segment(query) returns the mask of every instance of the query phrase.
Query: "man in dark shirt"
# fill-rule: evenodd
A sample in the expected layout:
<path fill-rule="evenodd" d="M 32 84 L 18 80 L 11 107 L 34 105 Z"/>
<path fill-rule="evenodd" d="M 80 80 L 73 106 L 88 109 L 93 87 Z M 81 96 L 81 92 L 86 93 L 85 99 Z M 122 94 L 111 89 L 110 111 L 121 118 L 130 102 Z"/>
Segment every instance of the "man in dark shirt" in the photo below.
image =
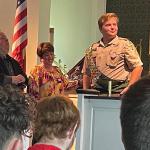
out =
<path fill-rule="evenodd" d="M 8 39 L 5 34 L 6 33 L 0 32 L 0 85 L 11 84 L 17 85 L 18 87 L 23 88 L 27 85 L 27 81 L 28 81 L 26 74 L 25 74 L 17 61 L 8 55 L 9 49 L 9 43 Z"/>

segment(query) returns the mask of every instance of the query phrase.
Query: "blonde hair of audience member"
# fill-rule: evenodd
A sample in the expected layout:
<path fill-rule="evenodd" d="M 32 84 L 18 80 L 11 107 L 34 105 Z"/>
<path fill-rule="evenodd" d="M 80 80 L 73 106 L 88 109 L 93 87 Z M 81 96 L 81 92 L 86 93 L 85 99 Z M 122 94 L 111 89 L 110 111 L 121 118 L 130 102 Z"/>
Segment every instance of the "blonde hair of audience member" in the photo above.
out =
<path fill-rule="evenodd" d="M 72 145 L 74 140 L 75 134 L 79 126 L 80 122 L 80 115 L 78 110 L 71 100 L 69 98 L 62 96 L 53 96 L 55 97 L 48 98 L 38 104 L 37 109 L 37 113 L 38 111 L 37 117 L 35 121 L 35 124 L 34 137 L 37 142 L 33 147 L 39 144 L 53 145 L 63 150 L 67 150 L 71 148 Z M 28 150 L 32 150 L 32 146 L 31 149 Z"/>

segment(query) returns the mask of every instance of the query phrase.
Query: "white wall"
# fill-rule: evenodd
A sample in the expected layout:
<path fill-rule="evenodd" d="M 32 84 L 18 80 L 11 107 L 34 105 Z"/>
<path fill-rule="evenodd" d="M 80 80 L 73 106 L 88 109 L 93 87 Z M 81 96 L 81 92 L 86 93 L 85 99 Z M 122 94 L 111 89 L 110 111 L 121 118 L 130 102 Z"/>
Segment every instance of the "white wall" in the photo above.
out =
<path fill-rule="evenodd" d="M 9 40 L 10 42 L 10 46 L 12 42 L 11 38 L 12 40 L 13 28 L 14 21 L 15 13 L 14 15 L 16 6 L 16 0 L 0 0 L 0 31 L 5 32 L 9 39 L 11 40 Z"/>
<path fill-rule="evenodd" d="M 27 60 L 26 69 L 27 75 L 33 67 L 37 64 L 38 64 L 39 60 L 36 54 L 37 45 L 41 42 L 44 41 L 48 41 L 49 39 L 49 31 L 50 13 L 50 9 L 51 1 L 49 0 L 36 0 L 36 2 L 33 0 L 28 0 L 28 43 L 26 55 L 27 55 L 26 62 Z"/>
<path fill-rule="evenodd" d="M 63 64 L 67 65 L 68 70 L 70 69 L 83 57 L 85 49 L 93 42 L 99 40 L 100 36 L 97 24 L 97 21 L 100 15 L 105 12 L 106 4 L 106 0 L 55 0 L 51 0 L 50 22 L 50 26 L 55 28 L 54 29 L 54 43 L 56 56 L 57 58 L 62 60 Z"/>

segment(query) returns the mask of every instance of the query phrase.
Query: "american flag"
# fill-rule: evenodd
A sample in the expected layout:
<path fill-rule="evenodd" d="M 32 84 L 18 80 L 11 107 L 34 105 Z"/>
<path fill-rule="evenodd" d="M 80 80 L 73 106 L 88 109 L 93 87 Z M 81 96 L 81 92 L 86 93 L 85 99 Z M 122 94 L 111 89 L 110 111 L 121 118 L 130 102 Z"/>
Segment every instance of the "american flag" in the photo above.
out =
<path fill-rule="evenodd" d="M 27 1 L 25 0 L 17 0 L 17 5 L 15 17 L 14 31 L 13 36 L 12 53 L 12 57 L 18 61 L 21 67 L 25 70 L 25 48 L 27 45 Z"/>

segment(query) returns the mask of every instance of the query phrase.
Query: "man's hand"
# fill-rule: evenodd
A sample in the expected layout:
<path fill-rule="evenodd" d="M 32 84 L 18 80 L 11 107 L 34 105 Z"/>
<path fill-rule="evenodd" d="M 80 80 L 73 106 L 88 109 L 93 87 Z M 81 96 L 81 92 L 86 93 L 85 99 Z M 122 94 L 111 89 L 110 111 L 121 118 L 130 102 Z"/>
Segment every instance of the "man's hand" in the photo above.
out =
<path fill-rule="evenodd" d="M 122 95 L 126 93 L 129 88 L 129 86 L 125 87 L 120 93 L 120 95 Z"/>
<path fill-rule="evenodd" d="M 12 83 L 16 85 L 18 85 L 20 83 L 26 82 L 25 81 L 24 75 L 23 77 L 20 73 L 19 75 L 15 76 L 12 76 Z"/>

